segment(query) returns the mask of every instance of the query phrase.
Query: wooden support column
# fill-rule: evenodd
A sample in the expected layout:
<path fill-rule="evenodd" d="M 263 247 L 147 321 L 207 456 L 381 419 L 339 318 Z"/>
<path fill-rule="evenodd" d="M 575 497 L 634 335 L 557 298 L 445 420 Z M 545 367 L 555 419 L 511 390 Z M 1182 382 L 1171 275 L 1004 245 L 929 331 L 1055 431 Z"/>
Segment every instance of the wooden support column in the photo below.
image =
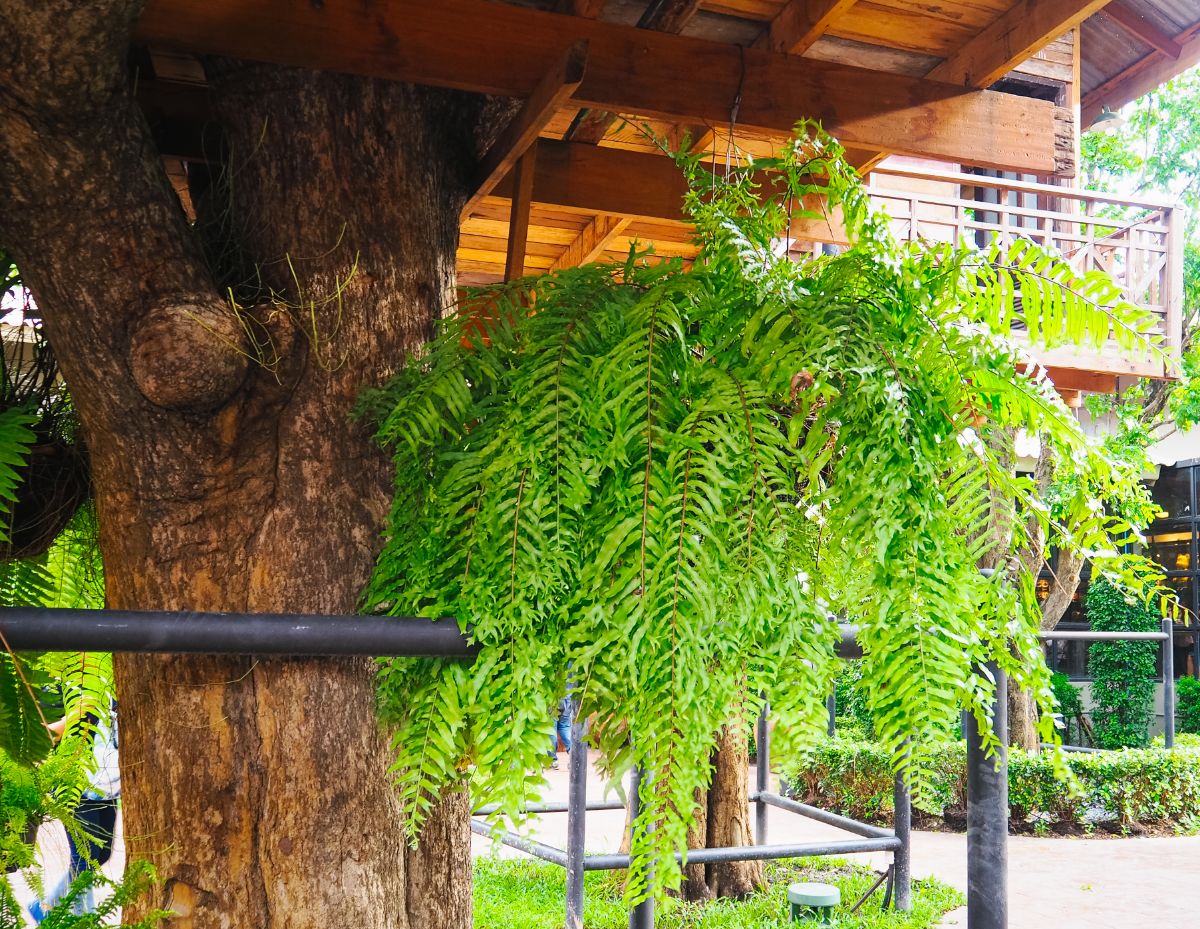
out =
<path fill-rule="evenodd" d="M 511 281 L 523 276 L 536 162 L 537 146 L 533 145 L 518 159 L 514 168 L 514 187 L 511 207 L 505 271 L 505 281 Z"/>

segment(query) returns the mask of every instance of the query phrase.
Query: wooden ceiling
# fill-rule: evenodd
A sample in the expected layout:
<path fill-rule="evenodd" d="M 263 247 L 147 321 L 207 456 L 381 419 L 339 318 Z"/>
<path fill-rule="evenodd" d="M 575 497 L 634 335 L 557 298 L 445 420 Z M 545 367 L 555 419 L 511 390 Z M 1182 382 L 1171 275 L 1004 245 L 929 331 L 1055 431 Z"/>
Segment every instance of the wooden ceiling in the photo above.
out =
<path fill-rule="evenodd" d="M 468 285 L 599 258 L 622 258 L 632 241 L 652 243 L 659 255 L 690 255 L 688 227 L 681 216 L 682 180 L 660 148 L 688 143 L 720 163 L 726 156 L 769 151 L 788 135 L 797 118 L 816 117 L 844 143 L 856 165 L 867 168 L 889 152 L 1044 175 L 1074 174 L 1077 112 L 1062 95 L 1055 101 L 984 89 L 1011 73 L 1041 85 L 1066 86 L 1072 77 L 1072 45 L 1054 41 L 1105 6 L 1106 0 L 760 0 L 437 0 L 363 0 L 353 3 L 319 3 L 306 0 L 148 0 L 134 37 L 149 50 L 154 76 L 142 82 L 143 99 L 165 154 L 194 159 L 204 144 L 206 116 L 198 56 L 216 54 L 520 97 L 526 105 L 486 160 L 477 193 L 463 217 L 459 280 Z"/>

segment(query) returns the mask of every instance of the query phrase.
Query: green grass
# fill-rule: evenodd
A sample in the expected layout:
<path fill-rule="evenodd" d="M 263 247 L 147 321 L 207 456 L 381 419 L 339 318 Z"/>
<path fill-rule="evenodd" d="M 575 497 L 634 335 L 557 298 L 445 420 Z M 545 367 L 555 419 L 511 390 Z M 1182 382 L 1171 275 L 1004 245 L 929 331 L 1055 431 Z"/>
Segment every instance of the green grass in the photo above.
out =
<path fill-rule="evenodd" d="M 656 929 L 790 929 L 784 892 L 789 881 L 815 880 L 835 884 L 841 889 L 843 905 L 833 926 L 842 929 L 923 929 L 937 925 L 945 913 L 966 902 L 956 890 L 935 880 L 914 881 L 912 912 L 881 911 L 882 888 L 853 915 L 846 912 L 873 883 L 877 875 L 868 868 L 834 859 L 801 859 L 794 862 L 767 862 L 768 890 L 740 902 L 720 901 L 708 904 L 689 904 L 670 899 L 657 907 Z M 474 929 L 563 929 L 565 870 L 538 860 L 485 857 L 475 860 Z M 628 913 L 621 899 L 619 877 L 610 873 L 590 872 L 586 875 L 585 920 L 587 929 L 627 929 Z"/>

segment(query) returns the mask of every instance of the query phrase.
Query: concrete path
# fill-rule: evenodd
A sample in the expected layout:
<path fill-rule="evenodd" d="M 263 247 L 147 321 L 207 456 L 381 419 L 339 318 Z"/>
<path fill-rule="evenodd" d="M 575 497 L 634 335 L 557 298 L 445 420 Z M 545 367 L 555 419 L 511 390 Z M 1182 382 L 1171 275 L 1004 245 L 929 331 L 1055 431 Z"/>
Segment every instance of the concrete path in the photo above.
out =
<path fill-rule="evenodd" d="M 1105 839 L 1030 838 L 1013 836 L 1009 840 L 1010 929 L 1194 929 L 1200 925 L 1200 907 L 1194 891 L 1200 872 L 1200 837 Z M 913 872 L 916 877 L 934 876 L 966 892 L 966 840 L 961 834 L 918 832 L 913 835 Z M 769 813 L 769 840 L 773 843 L 849 838 L 846 833 L 774 808 Z M 590 852 L 616 851 L 625 822 L 622 811 L 589 813 L 586 848 Z M 566 846 L 566 814 L 551 814 L 533 821 L 525 832 L 560 849 Z M 560 755 L 561 770 L 548 772 L 551 784 L 546 799 L 565 800 L 567 795 L 567 755 Z M 594 772 L 589 776 L 588 795 L 592 800 L 603 796 L 603 784 Z M 944 926 L 967 927 L 964 909 L 947 915 Z M 883 868 L 888 855 L 860 855 L 857 859 Z M 475 836 L 475 853 L 491 854 L 492 842 Z M 504 847 L 501 854 L 521 854 Z"/>

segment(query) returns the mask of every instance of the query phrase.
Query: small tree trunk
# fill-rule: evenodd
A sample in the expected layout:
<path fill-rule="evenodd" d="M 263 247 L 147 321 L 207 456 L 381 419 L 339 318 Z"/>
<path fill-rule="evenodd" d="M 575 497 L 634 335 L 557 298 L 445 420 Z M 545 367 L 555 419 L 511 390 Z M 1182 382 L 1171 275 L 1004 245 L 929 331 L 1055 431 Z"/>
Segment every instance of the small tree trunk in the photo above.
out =
<path fill-rule="evenodd" d="M 717 848 L 749 846 L 754 842 L 748 804 L 748 737 L 740 719 L 727 725 L 720 736 L 713 757 L 713 778 L 710 788 L 703 797 L 695 827 L 689 833 L 689 846 Z M 689 900 L 707 900 L 724 897 L 739 899 L 765 886 L 763 864 L 759 860 L 688 866 L 681 896 Z"/>
<path fill-rule="evenodd" d="M 714 775 L 708 798 L 708 847 L 734 847 L 752 845 L 754 841 L 748 803 L 748 737 L 741 720 L 726 725 L 714 757 Z M 708 865 L 708 883 L 715 897 L 742 898 L 765 885 L 762 861 L 744 861 Z"/>

